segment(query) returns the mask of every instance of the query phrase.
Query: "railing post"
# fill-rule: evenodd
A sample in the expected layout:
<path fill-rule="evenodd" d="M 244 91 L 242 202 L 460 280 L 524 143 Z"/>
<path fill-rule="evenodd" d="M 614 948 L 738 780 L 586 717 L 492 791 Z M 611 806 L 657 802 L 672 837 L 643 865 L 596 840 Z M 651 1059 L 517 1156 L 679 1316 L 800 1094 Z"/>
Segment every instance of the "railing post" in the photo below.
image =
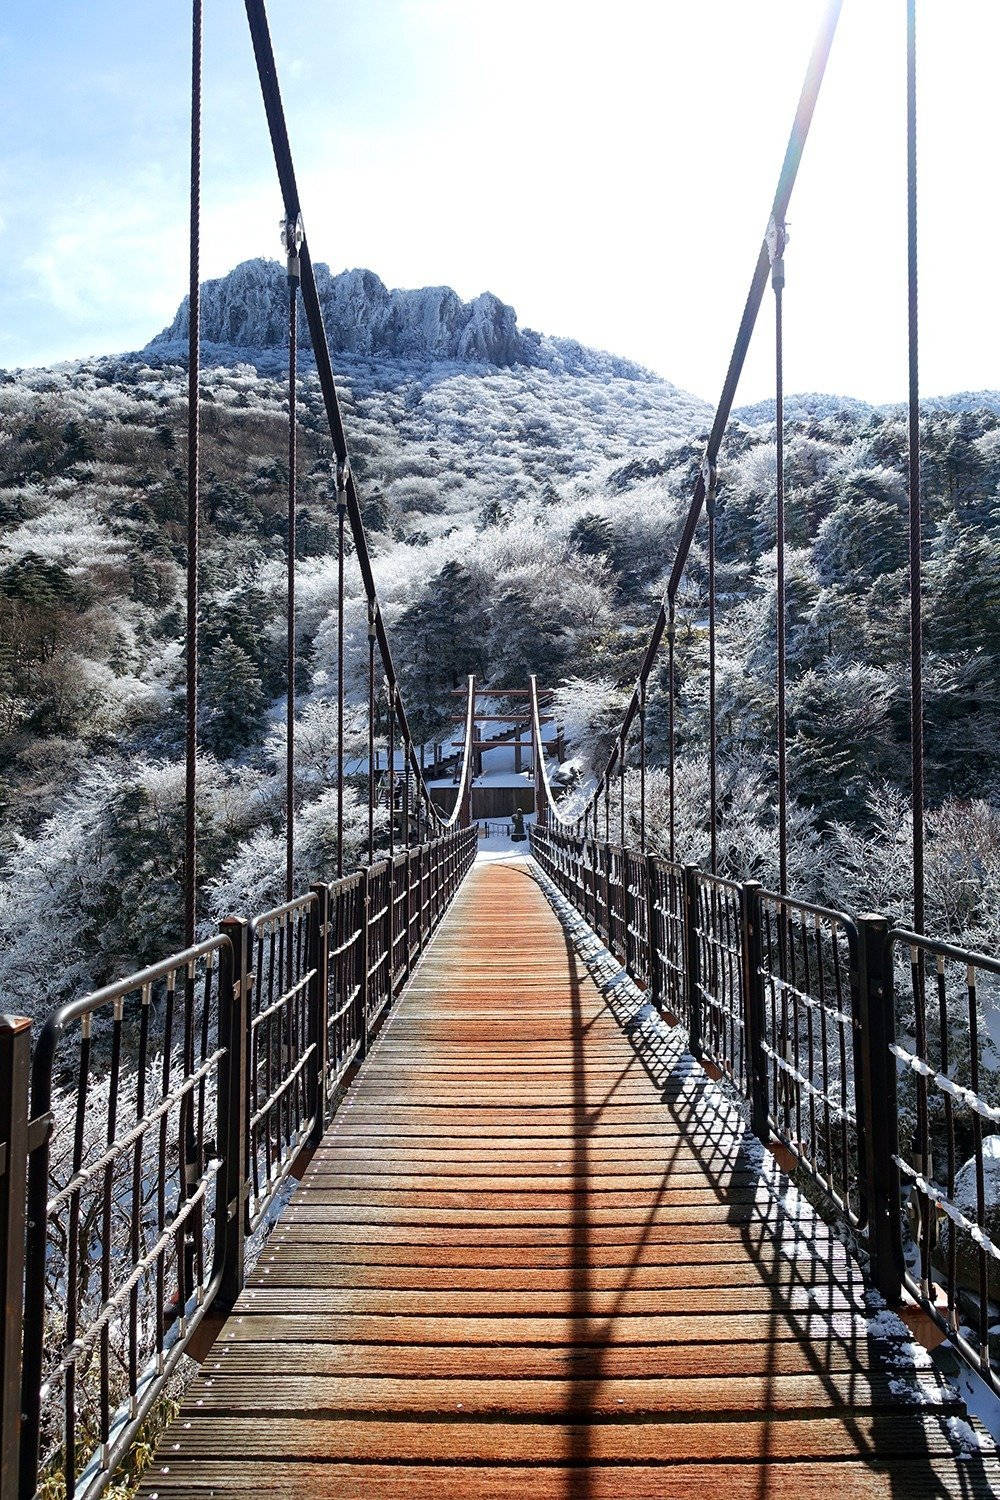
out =
<path fill-rule="evenodd" d="M 605 931 L 599 934 L 603 939 L 610 952 L 612 948 L 612 929 L 610 871 L 611 861 L 610 843 L 605 842 L 602 847 L 604 886 L 604 905 Z"/>
<path fill-rule="evenodd" d="M 358 981 L 358 1000 L 360 1016 L 361 1057 L 367 1056 L 369 1048 L 369 930 L 370 890 L 369 871 L 366 867 L 361 874 L 360 893 L 361 929 L 360 936 L 361 963 Z"/>
<path fill-rule="evenodd" d="M 420 855 L 419 917 L 420 947 L 422 951 L 426 943 L 430 928 L 430 847 L 428 842 L 421 846 Z"/>
<path fill-rule="evenodd" d="M 685 936 L 684 947 L 689 1025 L 689 1044 L 692 1055 L 700 1058 L 702 1045 L 702 1026 L 698 937 L 698 866 L 686 865 L 683 870 L 684 890 Z"/>
<path fill-rule="evenodd" d="M 413 851 L 408 849 L 405 864 L 405 901 L 404 905 L 405 937 L 404 951 L 405 955 L 405 971 L 408 978 L 411 971 L 412 961 L 413 893 Z"/>
<path fill-rule="evenodd" d="M 619 905 L 620 921 L 619 938 L 622 961 L 627 973 L 631 973 L 630 960 L 629 908 L 631 896 L 629 858 L 624 843 L 619 850 L 619 879 L 618 883 L 620 891 Z"/>
<path fill-rule="evenodd" d="M 14 1500 L 18 1492 L 25 1253 L 31 1023 L 26 1017 L 0 1015 L 0 1282 L 3 1316 L 0 1328 L 0 1494 L 4 1500 Z"/>
<path fill-rule="evenodd" d="M 222 1279 L 212 1310 L 224 1314 L 232 1309 L 245 1284 L 245 1203 L 247 1195 L 248 1028 L 250 975 L 249 926 L 245 919 L 233 917 L 222 921 L 221 930 L 229 942 L 221 948 L 219 974 L 219 1042 L 226 1050 L 226 1060 L 220 1079 L 218 1109 L 219 1141 L 221 1165 L 217 1207 L 221 1233 Z"/>
<path fill-rule="evenodd" d="M 880 914 L 867 913 L 858 918 L 858 957 L 857 998 L 862 1060 L 863 1099 L 855 1102 L 863 1129 L 869 1248 L 874 1284 L 891 1307 L 902 1299 L 902 1258 L 899 1169 L 893 1158 L 899 1154 L 895 1059 L 889 1049 L 895 1038 L 895 1024 L 892 962 L 888 920 Z"/>
<path fill-rule="evenodd" d="M 387 909 L 384 917 L 385 927 L 386 959 L 386 972 L 387 1004 L 391 1005 L 395 991 L 395 924 L 396 902 L 396 865 L 394 860 L 390 858 L 387 874 Z"/>
<path fill-rule="evenodd" d="M 644 862 L 646 939 L 647 953 L 647 974 L 650 1000 L 658 1012 L 662 1013 L 663 997 L 663 981 L 661 959 L 656 924 L 656 903 L 657 871 L 655 855 L 646 855 Z"/>
<path fill-rule="evenodd" d="M 314 1110 L 314 1123 L 309 1139 L 310 1146 L 317 1146 L 322 1138 L 325 1123 L 328 1065 L 329 957 L 330 892 L 327 883 L 317 883 L 310 888 L 315 899 L 310 930 L 308 965 L 312 973 L 309 1000 L 309 1044 L 313 1047 L 308 1078 L 309 1099 Z"/>
<path fill-rule="evenodd" d="M 760 882 L 748 881 L 740 887 L 740 927 L 742 956 L 747 1078 L 751 1109 L 751 1129 L 756 1136 L 766 1144 L 768 1139 L 769 1122 L 768 1071 L 763 1045 L 765 1033 L 765 994 L 762 967 Z"/>

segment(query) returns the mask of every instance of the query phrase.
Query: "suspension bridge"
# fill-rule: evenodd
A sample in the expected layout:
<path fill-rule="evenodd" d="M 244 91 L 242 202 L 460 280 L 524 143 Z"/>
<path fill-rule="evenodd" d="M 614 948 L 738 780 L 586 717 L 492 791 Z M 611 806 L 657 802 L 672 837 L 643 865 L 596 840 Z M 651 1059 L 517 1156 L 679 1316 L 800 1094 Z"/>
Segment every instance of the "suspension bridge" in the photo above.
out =
<path fill-rule="evenodd" d="M 202 10 L 193 0 L 184 949 L 56 1011 L 37 1032 L 18 1016 L 0 1022 L 0 1471 L 3 1500 L 60 1495 L 92 1500 L 146 1451 L 139 1491 L 149 1499 L 213 1494 L 661 1497 L 685 1494 L 967 1496 L 1000 1493 L 1000 1463 L 949 1374 L 985 1397 L 1000 1391 L 996 1335 L 1000 1250 L 991 1235 L 987 1144 L 1000 1104 L 984 1094 L 981 1001 L 1000 975 L 997 956 L 965 951 L 924 931 L 914 3 L 907 4 L 910 370 L 910 603 L 914 866 L 912 925 L 819 906 L 795 895 L 787 851 L 782 353 L 785 217 L 840 12 L 829 5 L 812 54 L 727 374 L 663 601 L 611 754 L 590 795 L 567 812 L 550 779 L 540 690 L 524 683 L 508 721 L 529 733 L 535 798 L 529 854 L 481 858 L 471 800 L 480 739 L 476 682 L 469 678 L 450 814 L 434 803 L 407 717 L 376 587 L 307 243 L 263 0 L 245 3 L 283 201 L 289 294 L 287 782 L 285 900 L 207 931 L 199 907 L 198 793 L 199 283 Z M 715 516 L 717 462 L 746 353 L 769 283 L 774 293 L 777 414 L 777 889 L 734 879 L 719 867 L 715 700 Z M 299 880 L 295 841 L 295 584 L 297 315 L 302 304 L 332 437 L 338 540 L 338 872 L 333 882 Z M 677 588 L 702 521 L 709 545 L 709 868 L 678 862 L 673 788 Z M 345 769 L 345 567 L 350 556 L 367 597 L 367 766 Z M 654 844 L 646 800 L 648 683 L 666 647 L 670 810 Z M 346 780 L 368 785 L 367 847 L 358 869 L 345 869 L 344 804 Z M 190 1359 L 200 1365 L 176 1406 L 177 1382 Z"/>

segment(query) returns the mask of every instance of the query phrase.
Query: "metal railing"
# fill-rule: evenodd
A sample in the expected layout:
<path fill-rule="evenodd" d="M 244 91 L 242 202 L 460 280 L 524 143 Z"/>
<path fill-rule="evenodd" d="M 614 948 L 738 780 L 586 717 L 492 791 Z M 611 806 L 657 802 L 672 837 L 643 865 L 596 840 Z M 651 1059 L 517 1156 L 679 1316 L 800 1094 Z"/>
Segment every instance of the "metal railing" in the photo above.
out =
<path fill-rule="evenodd" d="M 904 1141 L 897 1141 L 891 1159 L 907 1196 L 907 1213 L 915 1254 L 904 1263 L 903 1281 L 966 1358 L 980 1365 L 990 1340 L 991 1310 L 1000 1300 L 1000 1155 L 995 1150 L 1000 1119 L 1000 1099 L 986 1097 L 985 1056 L 994 1046 L 986 1031 L 986 1001 L 1000 1001 L 1000 961 L 901 929 L 888 933 L 889 971 L 896 980 L 896 1031 L 889 1048 L 896 1062 L 896 1113 L 904 1123 Z"/>
<path fill-rule="evenodd" d="M 932 1315 L 963 1357 L 999 1391 L 1000 1359 L 990 1350 L 990 1329 L 1000 1305 L 1000 1155 L 989 1136 L 1000 1133 L 1000 1089 L 984 1015 L 984 984 L 995 1007 L 1000 1001 L 1000 960 L 890 927 L 884 917 L 838 911 L 591 839 L 536 824 L 530 831 L 532 852 L 542 869 L 609 947 L 662 1013 L 685 1029 L 692 1053 L 747 1097 L 753 1132 L 784 1147 L 833 1216 L 845 1220 L 867 1244 L 874 1281 L 891 1305 L 900 1301 L 904 1288 Z"/>
<path fill-rule="evenodd" d="M 311 1065 L 319 1040 L 311 1023 L 311 994 L 318 972 L 313 932 L 319 913 L 319 898 L 315 890 L 255 918 L 250 935 L 253 958 L 248 1046 L 248 1137 L 249 1193 L 246 1205 L 246 1232 L 254 1233 L 267 1214 L 294 1161 L 320 1117 L 321 1103 L 318 1091 L 310 1086 Z"/>
<path fill-rule="evenodd" d="M 365 1053 L 373 1028 L 403 984 L 476 855 L 476 828 L 452 829 L 428 844 L 309 892 L 250 921 L 230 918 L 217 936 L 58 1010 L 45 1024 L 30 1055 L 30 1024 L 22 1018 L 0 1018 L 0 1283 L 4 1312 L 0 1342 L 0 1492 L 4 1500 L 33 1497 L 41 1480 L 60 1475 L 67 1495 L 87 1500 L 99 1494 L 128 1451 L 206 1315 L 228 1312 L 243 1286 L 247 1238 L 276 1210 L 279 1191 L 336 1109 L 349 1068 Z"/>
<path fill-rule="evenodd" d="M 118 1463 L 221 1287 L 226 1245 L 226 1179 L 220 1150 L 228 1092 L 236 969 L 231 939 L 224 933 L 58 1010 L 43 1026 L 34 1054 L 31 1077 L 31 1115 L 54 1123 L 30 1160 L 27 1184 L 26 1272 L 23 1308 L 22 1493 L 33 1494 L 39 1468 L 64 1471 L 67 1493 L 89 1494 Z"/>

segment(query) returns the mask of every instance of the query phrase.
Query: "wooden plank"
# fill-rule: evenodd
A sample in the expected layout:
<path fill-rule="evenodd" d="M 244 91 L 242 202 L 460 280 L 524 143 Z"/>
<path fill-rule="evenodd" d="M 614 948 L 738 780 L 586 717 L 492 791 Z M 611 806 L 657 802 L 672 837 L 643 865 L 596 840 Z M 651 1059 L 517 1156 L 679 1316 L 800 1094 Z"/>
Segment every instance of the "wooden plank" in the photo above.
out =
<path fill-rule="evenodd" d="M 514 1342 L 570 1347 L 579 1344 L 668 1344 L 718 1341 L 723 1333 L 734 1340 L 771 1343 L 783 1339 L 814 1342 L 843 1340 L 857 1348 L 858 1370 L 867 1368 L 865 1320 L 849 1312 L 819 1312 L 739 1314 L 722 1320 L 716 1313 L 698 1318 L 689 1313 L 668 1317 L 657 1315 L 620 1316 L 591 1325 L 589 1320 L 560 1317 L 519 1318 L 514 1327 L 510 1318 L 406 1317 L 366 1314 L 317 1318 L 302 1298 L 302 1312 L 258 1315 L 253 1291 L 240 1301 L 236 1314 L 227 1322 L 223 1342 L 263 1344 L 292 1340 L 311 1341 L 505 1345 Z"/>
<path fill-rule="evenodd" d="M 958 1459 L 947 1422 L 965 1410 L 937 1372 L 917 1368 L 905 1333 L 871 1335 L 860 1272 L 814 1208 L 788 1198 L 786 1178 L 746 1148 L 740 1113 L 711 1093 L 675 1036 L 637 1053 L 523 862 L 475 867 L 377 1039 L 142 1484 L 143 1496 L 247 1496 L 544 1500 L 669 1500 L 693 1494 L 828 1500 L 832 1489 L 857 1497 L 1000 1494 L 996 1457 Z"/>
<path fill-rule="evenodd" d="M 581 1458 L 573 1466 L 443 1465 L 382 1464 L 370 1456 L 358 1464 L 318 1463 L 296 1458 L 253 1463 L 228 1457 L 169 1463 L 170 1453 L 139 1492 L 152 1500 L 158 1497 L 280 1496 L 290 1500 L 336 1497 L 340 1500 L 509 1500 L 551 1500 L 554 1496 L 596 1500 L 688 1500 L 694 1495 L 724 1496 L 731 1500 L 829 1500 L 833 1493 L 857 1500 L 942 1500 L 946 1497 L 992 1497 L 997 1493 L 978 1467 L 951 1459 L 858 1457 L 852 1460 L 775 1462 L 768 1455 L 734 1463 L 704 1462 L 663 1466 L 591 1463 L 581 1442 Z"/>
<path fill-rule="evenodd" d="M 766 1454 L 771 1462 L 793 1459 L 849 1458 L 855 1456 L 910 1457 L 914 1452 L 936 1457 L 952 1457 L 952 1446 L 941 1419 L 924 1414 L 858 1413 L 843 1417 L 817 1416 L 808 1423 L 759 1419 L 631 1424 L 617 1421 L 583 1425 L 462 1421 L 454 1423 L 287 1417 L 278 1428 L 250 1417 L 216 1416 L 182 1433 L 172 1464 L 230 1451 L 252 1461 L 292 1454 L 301 1459 L 359 1463 L 375 1452 L 382 1463 L 522 1463 L 528 1454 L 536 1465 L 565 1463 L 584 1447 L 592 1463 L 673 1464 L 702 1460 L 737 1460 Z"/>

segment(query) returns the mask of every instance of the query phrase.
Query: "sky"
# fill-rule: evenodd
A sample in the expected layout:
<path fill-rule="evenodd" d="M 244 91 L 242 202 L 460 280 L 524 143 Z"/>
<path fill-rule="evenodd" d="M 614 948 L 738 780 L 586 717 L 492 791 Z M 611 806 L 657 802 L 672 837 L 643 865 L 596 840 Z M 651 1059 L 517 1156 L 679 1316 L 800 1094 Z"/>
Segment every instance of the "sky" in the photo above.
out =
<path fill-rule="evenodd" d="M 516 308 L 521 324 L 629 356 L 710 401 L 717 399 L 763 231 L 822 0 L 809 0 L 271 0 L 269 11 L 312 256 L 335 269 L 369 266 L 390 286 L 451 285 L 465 298 L 488 288 Z M 0 17 L 0 367 L 138 348 L 170 321 L 186 285 L 190 10 L 185 0 L 2 0 Z M 905 163 L 905 0 L 847 0 L 788 216 L 785 388 L 841 392 L 881 402 L 906 394 Z M 996 288 L 999 5 L 996 0 L 918 0 L 921 388 L 926 394 L 1000 386 L 1000 313 Z M 255 255 L 279 256 L 280 203 L 242 3 L 206 0 L 202 272 L 210 278 Z M 756 400 L 773 393 L 772 321 L 768 297 L 737 399 Z"/>

